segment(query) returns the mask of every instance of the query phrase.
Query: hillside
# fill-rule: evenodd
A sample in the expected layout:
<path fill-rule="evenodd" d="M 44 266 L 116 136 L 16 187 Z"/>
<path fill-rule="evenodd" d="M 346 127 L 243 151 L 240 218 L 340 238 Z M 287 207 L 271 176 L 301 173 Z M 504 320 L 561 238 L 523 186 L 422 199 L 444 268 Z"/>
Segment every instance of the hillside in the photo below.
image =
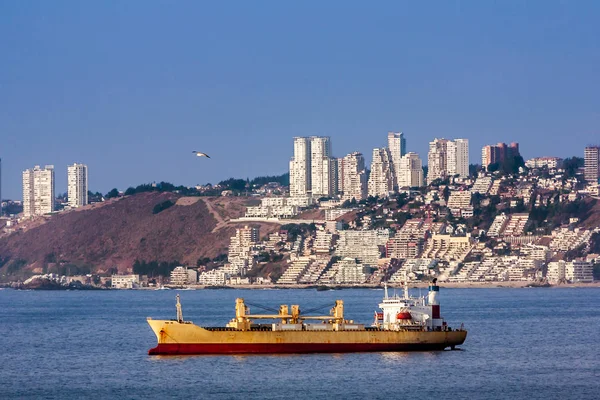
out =
<path fill-rule="evenodd" d="M 31 224 L 31 228 L 0 239 L 0 275 L 5 279 L 7 274 L 38 273 L 55 270 L 57 266 L 67 265 L 80 272 L 105 272 L 114 267 L 123 272 L 129 270 L 135 260 L 177 262 L 194 266 L 199 258 L 213 258 L 226 252 L 230 237 L 239 225 L 227 222 L 242 215 L 249 199 L 237 197 L 181 197 L 172 193 L 147 192 L 125 197 L 97 205 L 88 206 L 80 210 L 64 212 L 50 218 L 44 223 Z M 277 229 L 279 225 L 269 224 L 252 224 L 261 226 L 261 237 Z M 156 206 L 167 201 L 175 204 L 167 203 L 166 208 L 161 211 Z"/>

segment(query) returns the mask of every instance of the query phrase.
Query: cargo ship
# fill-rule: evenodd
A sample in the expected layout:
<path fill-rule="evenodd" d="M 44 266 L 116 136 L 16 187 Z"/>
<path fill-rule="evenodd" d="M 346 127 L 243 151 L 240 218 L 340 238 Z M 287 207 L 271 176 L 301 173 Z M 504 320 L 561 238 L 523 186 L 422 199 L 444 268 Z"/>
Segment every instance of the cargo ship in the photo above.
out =
<path fill-rule="evenodd" d="M 177 318 L 173 320 L 155 320 L 149 317 L 147 321 L 157 338 L 158 345 L 148 351 L 150 355 L 280 353 L 321 353 L 443 350 L 447 348 L 454 349 L 465 342 L 467 331 L 462 327 L 453 330 L 440 315 L 439 287 L 435 281 L 430 285 L 427 297 L 410 297 L 405 282 L 402 296 L 395 294 L 389 297 L 386 285 L 383 299 L 374 315 L 374 322 L 369 326 L 345 319 L 343 300 L 336 300 L 328 315 L 307 315 L 317 310 L 309 310 L 302 314 L 299 305 L 282 305 L 272 314 L 251 314 L 247 303 L 241 298 L 236 299 L 235 316 L 225 327 L 201 327 L 183 319 L 182 307 L 178 295 L 176 304 Z"/>

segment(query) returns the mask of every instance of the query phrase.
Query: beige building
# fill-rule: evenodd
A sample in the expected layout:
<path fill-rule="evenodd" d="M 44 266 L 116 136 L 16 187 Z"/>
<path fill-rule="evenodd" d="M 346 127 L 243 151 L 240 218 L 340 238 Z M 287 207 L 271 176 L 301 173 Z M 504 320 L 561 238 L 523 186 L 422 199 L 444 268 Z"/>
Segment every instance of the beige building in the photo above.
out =
<path fill-rule="evenodd" d="M 36 166 L 34 168 L 23 171 L 23 215 L 26 217 L 41 215 L 53 212 L 55 208 L 55 179 L 54 166 L 48 165 L 43 168 Z"/>
<path fill-rule="evenodd" d="M 328 197 L 336 194 L 338 186 L 338 165 L 337 160 L 331 156 L 331 141 L 329 137 L 322 137 L 315 136 L 311 137 L 294 137 L 294 155 L 290 162 L 290 196 L 295 197 L 304 197 L 310 195 L 314 197 Z"/>
<path fill-rule="evenodd" d="M 427 181 L 431 182 L 436 179 L 443 179 L 457 175 L 464 178 L 469 176 L 469 147 L 467 139 L 458 139 L 452 140 L 435 138 L 434 141 L 430 142 L 428 158 L 428 172 Z"/>
<path fill-rule="evenodd" d="M 337 193 L 337 171 L 338 173 L 337 159 L 331 157 L 331 142 L 330 137 L 316 137 L 310 137 L 311 171 L 311 192 L 314 198 L 332 196 Z"/>
<path fill-rule="evenodd" d="M 587 182 L 597 183 L 600 176 L 600 146 L 589 146 L 585 148 L 584 157 L 584 177 Z"/>
<path fill-rule="evenodd" d="M 401 159 L 406 153 L 406 140 L 402 132 L 388 132 L 388 147 L 394 172 L 394 176 L 396 180 L 394 183 L 395 187 L 398 187 L 399 172 Z"/>
<path fill-rule="evenodd" d="M 424 183 L 423 180 L 423 173 L 422 162 L 418 155 L 418 154 L 412 152 L 405 155 L 400 159 L 397 171 L 398 175 L 397 176 L 398 187 L 422 187 Z"/>
<path fill-rule="evenodd" d="M 449 141 L 446 139 L 436 139 L 429 144 L 428 163 L 428 169 L 427 182 L 430 183 L 437 179 L 445 179 L 447 176 L 447 145 Z"/>
<path fill-rule="evenodd" d="M 294 137 L 294 155 L 290 162 L 290 196 L 294 197 L 305 196 L 309 193 L 311 185 L 310 154 L 310 140 L 306 137 Z"/>
<path fill-rule="evenodd" d="M 88 172 L 87 165 L 74 163 L 75 164 L 67 166 L 68 190 L 68 203 L 70 207 L 74 208 L 86 205 L 88 204 Z"/>
<path fill-rule="evenodd" d="M 140 282 L 140 277 L 137 275 L 131 274 L 133 275 L 112 275 L 111 280 L 111 287 L 119 289 L 131 289 L 139 286 Z"/>
<path fill-rule="evenodd" d="M 231 261 L 236 258 L 249 258 L 252 256 L 252 252 L 254 248 L 259 241 L 259 229 L 254 227 L 245 226 L 245 227 L 236 229 L 235 236 L 230 238 L 230 244 L 228 254 L 228 260 Z"/>
<path fill-rule="evenodd" d="M 456 140 L 449 141 L 447 145 L 447 160 L 448 176 L 458 175 L 462 178 L 465 178 L 469 176 L 469 146 L 468 139 L 454 139 Z"/>
<path fill-rule="evenodd" d="M 368 182 L 368 195 L 371 196 L 387 197 L 390 193 L 394 191 L 394 173 L 389 150 L 386 148 L 375 148 L 373 151 L 373 157 L 370 176 Z"/>
<path fill-rule="evenodd" d="M 342 198 L 345 200 L 350 200 L 355 199 L 359 201 L 367 197 L 367 181 L 365 169 L 365 161 L 362 153 L 356 152 L 344 156 L 341 163 L 342 167 L 341 169 L 342 173 L 339 178 L 339 179 L 342 184 Z"/>

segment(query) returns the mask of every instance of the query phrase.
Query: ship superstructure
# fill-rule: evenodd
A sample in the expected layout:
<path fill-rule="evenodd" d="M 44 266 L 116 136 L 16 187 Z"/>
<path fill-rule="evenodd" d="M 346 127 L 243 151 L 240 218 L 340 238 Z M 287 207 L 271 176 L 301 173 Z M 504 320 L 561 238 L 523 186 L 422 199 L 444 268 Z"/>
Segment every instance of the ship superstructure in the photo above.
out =
<path fill-rule="evenodd" d="M 410 297 L 405 283 L 403 296 L 389 296 L 385 286 L 384 298 L 379 305 L 381 311 L 375 311 L 375 322 L 370 327 L 344 318 L 344 301 L 336 300 L 328 315 L 309 315 L 315 309 L 302 313 L 298 305 L 281 305 L 278 310 L 269 308 L 274 314 L 251 314 L 247 303 L 241 298 L 236 299 L 236 315 L 225 327 L 201 327 L 183 319 L 181 304 L 177 294 L 177 320 L 154 320 L 148 317 L 148 322 L 158 340 L 157 346 L 150 350 L 149 354 L 297 353 L 322 352 L 395 351 L 428 350 L 441 350 L 462 344 L 466 338 L 467 331 L 463 329 L 451 329 L 441 317 L 438 298 L 439 288 L 434 282 L 430 287 L 427 299 Z"/>

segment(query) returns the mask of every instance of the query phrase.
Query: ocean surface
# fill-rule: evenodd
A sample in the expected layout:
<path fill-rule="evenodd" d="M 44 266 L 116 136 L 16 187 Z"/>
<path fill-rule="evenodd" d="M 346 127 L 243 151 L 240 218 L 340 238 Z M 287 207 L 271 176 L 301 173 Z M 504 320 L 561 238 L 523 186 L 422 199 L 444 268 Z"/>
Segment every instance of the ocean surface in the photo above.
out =
<path fill-rule="evenodd" d="M 446 289 L 442 288 L 440 294 L 442 315 L 454 328 L 463 323 L 470 333 L 460 351 L 397 353 L 161 357 L 147 355 L 147 350 L 155 346 L 156 338 L 146 323 L 145 318 L 175 318 L 175 294 L 180 293 L 185 318 L 201 325 L 222 326 L 233 316 L 235 297 L 244 297 L 247 302 L 276 307 L 280 304 L 299 304 L 305 309 L 333 303 L 336 298 L 344 299 L 346 317 L 369 325 L 384 291 L 364 289 L 319 292 L 310 290 L 84 291 L 28 291 L 0 290 L 0 336 L 4 343 L 0 357 L 0 399 L 24 398 L 69 399 L 95 398 L 164 399 L 168 398 L 233 399 L 241 398 L 314 399 L 418 399 L 600 399 L 600 288 Z M 417 296 L 420 290 L 414 289 L 410 293 Z M 251 313 L 261 311 L 251 307 Z"/>

